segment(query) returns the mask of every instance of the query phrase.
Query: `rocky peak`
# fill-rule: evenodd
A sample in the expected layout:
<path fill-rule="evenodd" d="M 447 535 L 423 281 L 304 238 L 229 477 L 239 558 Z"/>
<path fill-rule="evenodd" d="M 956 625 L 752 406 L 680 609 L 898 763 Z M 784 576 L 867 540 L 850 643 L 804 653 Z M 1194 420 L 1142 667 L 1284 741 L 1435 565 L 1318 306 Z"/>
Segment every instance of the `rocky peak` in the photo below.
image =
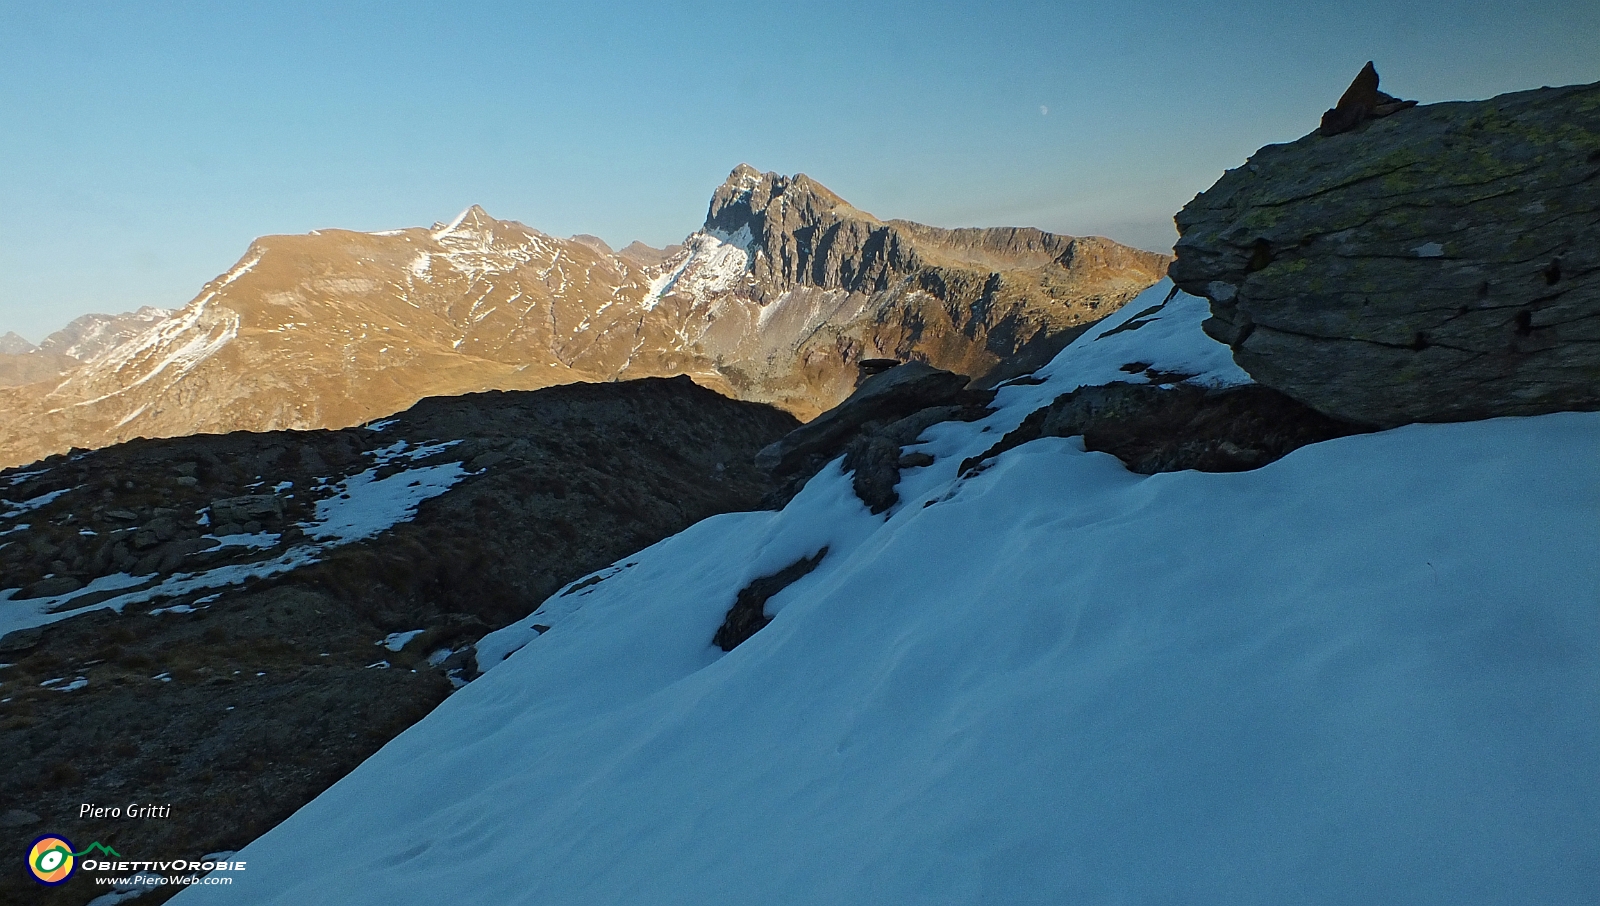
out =
<path fill-rule="evenodd" d="M 600 237 L 589 234 L 577 234 L 571 237 L 570 241 L 586 246 L 603 255 L 611 256 L 615 254 L 614 250 Z"/>
<path fill-rule="evenodd" d="M 434 239 L 441 239 L 454 236 L 470 236 L 487 237 L 492 233 L 493 229 L 499 222 L 485 211 L 480 205 L 473 204 L 447 224 L 436 222 L 433 226 Z"/>
<path fill-rule="evenodd" d="M 868 213 L 859 210 L 805 174 L 786 176 L 771 172 L 761 173 L 741 163 L 714 193 L 705 222 L 705 231 L 729 237 L 747 229 L 750 235 L 751 273 L 764 289 L 763 300 L 798 286 L 872 293 L 889 288 L 891 270 L 908 271 L 916 266 L 893 229 Z"/>
<path fill-rule="evenodd" d="M 1020 269 L 1051 268 L 1098 274 L 1144 269 L 1159 275 L 1168 260 L 1165 256 L 1133 249 L 1099 237 L 1076 238 L 1027 227 L 945 229 L 901 220 L 883 221 L 857 208 L 803 173 L 788 177 L 739 164 L 713 195 L 705 224 L 706 231 L 725 237 L 749 230 L 750 269 L 764 302 L 798 286 L 866 293 L 884 292 L 914 274 L 937 269 L 997 275 Z"/>
<path fill-rule="evenodd" d="M 658 266 L 666 259 L 681 252 L 684 247 L 680 244 L 670 245 L 663 249 L 658 249 L 636 240 L 616 253 L 617 257 L 631 264 L 639 266 Z"/>
<path fill-rule="evenodd" d="M 6 332 L 0 339 L 0 354 L 17 355 L 33 352 L 37 347 L 19 335 L 14 332 Z"/>
<path fill-rule="evenodd" d="M 39 351 L 51 352 L 82 361 L 90 360 L 171 316 L 171 311 L 151 306 L 144 306 L 133 312 L 112 315 L 97 313 L 83 315 L 70 322 L 63 328 L 46 337 L 38 346 Z"/>
<path fill-rule="evenodd" d="M 858 211 L 833 192 L 803 173 L 788 177 L 773 172 L 761 173 L 742 162 L 732 171 L 727 179 L 713 194 L 705 224 L 706 229 L 732 233 L 748 225 L 753 235 L 760 235 L 760 229 L 768 219 L 783 221 L 797 219 L 813 221 L 852 216 L 877 222 L 871 215 Z"/>

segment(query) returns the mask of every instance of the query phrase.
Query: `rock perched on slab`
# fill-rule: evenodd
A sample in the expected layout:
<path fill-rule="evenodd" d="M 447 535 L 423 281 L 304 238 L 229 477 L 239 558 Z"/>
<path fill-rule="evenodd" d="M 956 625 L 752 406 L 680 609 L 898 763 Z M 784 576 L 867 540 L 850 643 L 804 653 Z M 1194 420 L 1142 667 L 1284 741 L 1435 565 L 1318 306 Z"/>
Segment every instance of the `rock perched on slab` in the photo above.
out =
<path fill-rule="evenodd" d="M 1324 136 L 1331 136 L 1349 131 L 1369 119 L 1386 116 L 1417 105 L 1417 101 L 1399 99 L 1378 89 L 1380 79 L 1373 62 L 1369 60 L 1341 97 L 1335 107 L 1324 113 L 1318 133 Z"/>
<path fill-rule="evenodd" d="M 1206 333 L 1233 346 L 1235 359 L 1252 377 L 1336 418 L 1379 427 L 1600 408 L 1600 83 L 1512 93 L 1484 101 L 1433 104 L 1356 124 L 1350 131 L 1328 137 L 1315 133 L 1288 144 L 1266 146 L 1177 214 L 1180 237 L 1170 275 L 1181 289 L 1212 301 Z"/>

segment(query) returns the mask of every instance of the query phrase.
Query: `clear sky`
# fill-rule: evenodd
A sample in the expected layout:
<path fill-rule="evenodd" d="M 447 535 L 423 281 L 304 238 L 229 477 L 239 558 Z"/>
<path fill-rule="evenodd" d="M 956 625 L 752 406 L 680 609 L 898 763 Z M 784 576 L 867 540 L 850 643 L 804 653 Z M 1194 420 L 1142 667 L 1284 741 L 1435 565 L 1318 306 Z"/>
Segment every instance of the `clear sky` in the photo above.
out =
<path fill-rule="evenodd" d="M 180 306 L 239 257 L 254 236 L 330 227 L 375 230 L 445 221 L 471 203 L 554 234 L 595 233 L 617 247 L 637 238 L 657 246 L 677 241 L 700 224 L 711 192 L 739 161 L 783 173 L 806 172 L 872 214 L 945 226 L 1029 225 L 1072 234 L 1099 234 L 1155 250 L 1173 243 L 1172 213 L 1259 146 L 1308 133 L 1367 59 L 1376 59 L 1386 91 L 1427 102 L 1600 80 L 1600 4 L 1590 0 L 1535 2 L 1191 2 L 1184 0 L 1016 2 L 454 2 L 77 3 L 0 0 L 0 327 L 36 341 L 82 312 Z"/>

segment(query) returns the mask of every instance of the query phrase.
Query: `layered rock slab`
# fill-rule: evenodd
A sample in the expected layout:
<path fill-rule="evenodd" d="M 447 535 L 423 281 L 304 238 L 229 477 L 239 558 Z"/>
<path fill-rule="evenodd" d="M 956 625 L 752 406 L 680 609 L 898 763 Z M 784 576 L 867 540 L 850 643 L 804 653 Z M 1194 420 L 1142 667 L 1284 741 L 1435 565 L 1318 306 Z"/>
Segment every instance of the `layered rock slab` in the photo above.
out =
<path fill-rule="evenodd" d="M 1179 287 L 1212 301 L 1206 332 L 1233 347 L 1235 359 L 1254 378 L 1339 419 L 1376 426 L 1600 408 L 1600 83 L 1513 93 L 1482 101 L 1420 106 L 1328 138 L 1314 133 L 1292 143 L 1264 147 L 1177 214 L 1180 237 L 1170 274 Z"/>

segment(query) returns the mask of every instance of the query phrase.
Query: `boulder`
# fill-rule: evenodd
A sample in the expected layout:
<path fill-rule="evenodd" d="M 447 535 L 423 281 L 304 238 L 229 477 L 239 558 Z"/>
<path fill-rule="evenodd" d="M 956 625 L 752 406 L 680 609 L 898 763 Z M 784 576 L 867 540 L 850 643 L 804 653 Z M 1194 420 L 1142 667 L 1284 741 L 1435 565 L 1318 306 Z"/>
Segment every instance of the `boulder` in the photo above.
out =
<path fill-rule="evenodd" d="M 1314 133 L 1288 144 L 1266 146 L 1177 214 L 1180 235 L 1170 275 L 1179 288 L 1212 301 L 1205 332 L 1233 347 L 1235 359 L 1253 378 L 1336 418 L 1377 427 L 1600 408 L 1600 83 L 1513 93 L 1484 101 L 1429 104 L 1362 121 L 1333 137 Z"/>
<path fill-rule="evenodd" d="M 1133 472 L 1144 474 L 1189 470 L 1213 472 L 1246 471 L 1264 466 L 1303 446 L 1359 432 L 1359 427 L 1334 420 L 1275 390 L 1258 384 L 1213 389 L 1187 384 L 1170 385 L 1115 383 L 1075 389 L 1035 412 L 983 454 L 962 461 L 958 471 L 966 475 L 985 469 L 999 454 L 1041 437 L 1082 437 L 1086 450 L 1113 454 Z"/>
<path fill-rule="evenodd" d="M 213 525 L 221 526 L 231 524 L 243 525 L 250 522 L 280 517 L 283 512 L 283 501 L 272 495 L 247 495 L 215 500 L 210 505 Z"/>
<path fill-rule="evenodd" d="M 0 637 L 0 654 L 15 655 L 29 651 L 38 645 L 43 637 L 43 629 L 36 627 L 13 631 Z"/>
<path fill-rule="evenodd" d="M 73 576 L 52 576 L 33 583 L 22 590 L 19 597 L 25 599 L 52 597 L 70 593 L 83 588 L 84 584 Z"/>

